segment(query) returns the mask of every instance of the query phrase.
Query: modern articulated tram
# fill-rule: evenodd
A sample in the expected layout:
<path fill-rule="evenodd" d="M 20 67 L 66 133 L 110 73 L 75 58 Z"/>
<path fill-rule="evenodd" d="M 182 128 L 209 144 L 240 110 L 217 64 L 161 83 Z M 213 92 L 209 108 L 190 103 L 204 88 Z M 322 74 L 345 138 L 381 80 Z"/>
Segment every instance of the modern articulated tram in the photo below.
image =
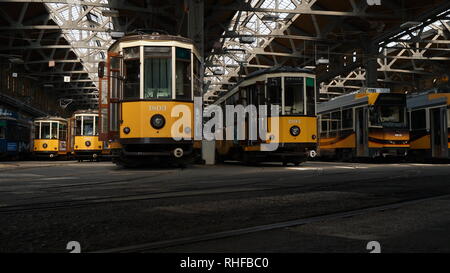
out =
<path fill-rule="evenodd" d="M 389 90 L 365 88 L 357 92 L 340 96 L 323 103 L 318 104 L 319 123 L 320 132 L 319 151 L 321 157 L 344 160 L 358 158 L 399 157 L 403 158 L 408 154 L 410 136 L 408 128 L 406 102 L 406 94 L 389 93 Z"/>

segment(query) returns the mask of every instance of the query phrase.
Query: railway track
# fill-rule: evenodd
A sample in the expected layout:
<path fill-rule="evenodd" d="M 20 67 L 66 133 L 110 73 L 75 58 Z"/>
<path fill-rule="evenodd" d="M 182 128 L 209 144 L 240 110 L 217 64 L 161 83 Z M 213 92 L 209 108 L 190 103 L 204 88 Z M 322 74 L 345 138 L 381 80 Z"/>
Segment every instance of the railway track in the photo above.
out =
<path fill-rule="evenodd" d="M 193 244 L 208 241 L 218 240 L 228 238 L 254 233 L 304 225 L 319 222 L 335 220 L 351 217 L 401 208 L 407 206 L 418 204 L 424 202 L 437 200 L 450 197 L 450 194 L 444 194 L 435 196 L 409 200 L 405 200 L 393 203 L 340 212 L 303 218 L 287 221 L 236 229 L 201 235 L 168 240 L 146 243 L 95 251 L 92 253 L 115 253 L 142 252 L 153 251 L 166 248 Z"/>
<path fill-rule="evenodd" d="M 156 200 L 175 198 L 184 198 L 210 195 L 243 193 L 286 190 L 295 190 L 304 189 L 308 191 L 318 191 L 330 189 L 342 185 L 347 185 L 354 181 L 344 181 L 335 183 L 323 182 L 312 185 L 280 186 L 273 186 L 273 183 L 265 184 L 260 182 L 258 178 L 254 178 L 254 182 L 229 185 L 225 185 L 209 187 L 197 187 L 178 190 L 168 191 L 151 192 L 143 194 L 128 195 L 110 196 L 98 198 L 89 198 L 77 200 L 45 202 L 39 202 L 17 205 L 4 206 L 0 207 L 0 214 L 50 210 L 66 209 L 71 208 L 113 203 L 137 201 Z M 378 178 L 365 179 L 363 183 L 370 183 L 383 182 L 389 179 L 394 179 L 398 177 L 376 177 Z M 256 185 L 259 187 L 253 188 L 248 188 Z M 362 183 L 360 178 L 357 183 Z"/>

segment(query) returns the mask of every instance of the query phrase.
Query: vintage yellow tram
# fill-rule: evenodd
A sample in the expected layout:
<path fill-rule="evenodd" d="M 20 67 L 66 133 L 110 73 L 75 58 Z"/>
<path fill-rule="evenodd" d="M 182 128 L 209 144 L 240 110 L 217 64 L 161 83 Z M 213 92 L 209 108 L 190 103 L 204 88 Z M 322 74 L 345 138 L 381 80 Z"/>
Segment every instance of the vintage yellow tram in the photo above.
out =
<path fill-rule="evenodd" d="M 199 141 L 194 144 L 194 96 L 202 97 L 202 84 L 200 80 L 201 61 L 198 53 L 191 40 L 178 36 L 137 33 L 124 36 L 109 48 L 105 77 L 100 77 L 101 93 L 100 113 L 101 125 L 101 139 L 107 141 L 115 163 L 126 166 L 132 166 L 153 161 L 166 161 L 170 159 L 182 165 L 191 158 L 197 150 Z M 184 110 L 183 114 L 178 113 L 179 108 Z M 103 73 L 100 65 L 99 74 Z"/>
<path fill-rule="evenodd" d="M 102 154 L 103 150 L 103 142 L 99 140 L 98 117 L 98 110 L 79 110 L 74 112 L 73 116 L 70 119 L 70 125 L 71 131 L 70 138 L 70 145 L 73 157 L 81 162 L 84 159 L 94 160 L 98 160 Z"/>
<path fill-rule="evenodd" d="M 318 111 L 320 123 L 320 131 L 319 152 L 321 157 L 326 158 L 333 158 L 343 160 L 359 158 L 370 158 L 399 157 L 403 158 L 407 155 L 409 147 L 409 131 L 407 126 L 406 95 L 398 93 L 391 93 L 388 89 L 374 88 L 364 88 L 359 91 L 334 98 L 329 101 L 318 104 Z"/>
<path fill-rule="evenodd" d="M 415 94 L 410 95 L 407 100 L 410 121 L 411 139 L 410 155 L 412 159 L 426 160 L 427 159 L 450 159 L 450 87 L 446 86 Z"/>
<path fill-rule="evenodd" d="M 63 159 L 67 159 L 70 149 L 68 145 L 68 122 L 66 119 L 59 117 L 42 117 L 34 120 L 34 136 L 33 153 L 35 157 L 59 158 Z"/>
<path fill-rule="evenodd" d="M 265 124 L 258 124 L 258 129 L 263 126 L 267 128 L 267 135 L 261 136 L 256 140 L 251 138 L 250 132 L 245 133 L 244 139 L 226 139 L 216 141 L 216 157 L 220 160 L 238 160 L 250 164 L 261 162 L 282 162 L 284 166 L 290 163 L 298 165 L 306 160 L 309 156 L 314 157 L 316 153 L 318 139 L 317 134 L 316 99 L 316 87 L 315 74 L 308 70 L 295 67 L 284 66 L 261 70 L 249 75 L 231 90 L 227 92 L 213 103 L 223 108 L 223 113 L 227 112 L 227 106 L 255 107 L 255 112 L 260 113 L 261 107 L 266 107 L 268 115 Z M 278 106 L 278 113 L 270 113 L 273 106 Z M 275 144 L 273 149 L 262 148 L 268 144 Z M 244 128 L 249 129 L 249 120 L 247 116 Z M 224 122 L 224 132 L 232 124 Z M 233 127 L 237 128 L 238 124 L 234 122 Z"/>

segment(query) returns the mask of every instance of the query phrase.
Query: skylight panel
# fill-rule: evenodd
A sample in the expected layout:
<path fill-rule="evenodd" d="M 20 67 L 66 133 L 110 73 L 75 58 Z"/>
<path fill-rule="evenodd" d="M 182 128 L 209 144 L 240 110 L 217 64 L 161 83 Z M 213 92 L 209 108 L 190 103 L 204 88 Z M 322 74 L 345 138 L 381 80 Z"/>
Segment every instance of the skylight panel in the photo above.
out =
<path fill-rule="evenodd" d="M 92 28 L 106 28 L 103 30 L 82 30 L 76 29 L 62 30 L 65 39 L 73 46 L 72 50 L 83 62 L 83 66 L 94 84 L 98 85 L 95 70 L 98 62 L 105 59 L 106 54 L 106 50 L 113 42 L 108 30 L 113 30 L 113 25 L 110 17 L 103 17 L 102 10 L 108 9 L 105 7 L 94 6 L 89 7 L 88 2 L 95 2 L 92 0 L 86 0 L 81 4 L 77 4 L 47 3 L 45 4 L 49 12 L 51 19 L 56 22 L 59 26 L 64 27 L 77 23 L 78 27 L 87 29 Z M 101 0 L 100 2 L 95 1 L 97 3 L 108 4 L 108 0 Z M 89 8 L 89 12 L 85 13 L 86 12 Z M 80 17 L 84 14 L 83 18 Z"/>
<path fill-rule="evenodd" d="M 273 31 L 278 30 L 284 31 L 293 21 L 285 18 L 293 18 L 295 15 L 288 13 L 254 12 L 241 12 L 238 19 L 238 12 L 234 15 L 233 19 L 227 29 L 236 31 L 236 35 L 270 35 Z M 235 77 L 239 75 L 240 64 L 249 62 L 255 55 L 252 51 L 258 47 L 262 49 L 274 38 L 266 37 L 256 37 L 253 43 L 240 43 L 240 39 L 236 38 L 223 38 L 220 40 L 223 45 L 224 52 L 218 54 L 226 54 L 226 56 L 212 55 L 208 61 L 214 66 L 219 65 L 221 61 L 223 64 L 237 66 L 226 68 L 226 75 L 229 77 Z M 301 1 L 281 0 L 249 0 L 250 6 L 266 9 L 271 9 L 294 10 Z M 209 95 L 220 89 L 220 85 L 215 85 L 207 91 L 205 98 Z M 228 52 L 227 49 L 241 49 L 241 52 L 237 51 Z M 225 79 L 219 76 L 218 79 L 223 81 Z M 236 30 L 235 28 L 236 21 L 238 21 Z"/>

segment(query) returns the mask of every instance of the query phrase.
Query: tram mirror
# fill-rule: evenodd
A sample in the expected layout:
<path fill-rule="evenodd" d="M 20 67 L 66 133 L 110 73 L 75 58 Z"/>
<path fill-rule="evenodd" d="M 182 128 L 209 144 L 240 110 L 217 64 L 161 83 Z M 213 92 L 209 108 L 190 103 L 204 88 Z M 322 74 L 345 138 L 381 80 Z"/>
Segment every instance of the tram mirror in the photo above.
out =
<path fill-rule="evenodd" d="M 105 62 L 103 61 L 101 62 L 99 62 L 98 67 L 98 76 L 99 78 L 103 78 L 105 74 Z"/>

